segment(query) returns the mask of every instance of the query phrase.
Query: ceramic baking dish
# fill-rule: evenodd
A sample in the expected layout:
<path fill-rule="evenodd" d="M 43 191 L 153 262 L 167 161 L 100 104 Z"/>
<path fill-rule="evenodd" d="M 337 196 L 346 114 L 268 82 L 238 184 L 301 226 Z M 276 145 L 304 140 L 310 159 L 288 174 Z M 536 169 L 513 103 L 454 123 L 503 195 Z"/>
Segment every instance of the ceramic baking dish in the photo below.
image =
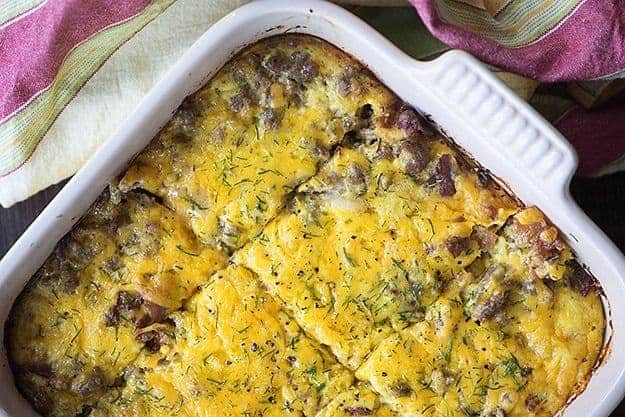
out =
<path fill-rule="evenodd" d="M 366 64 L 378 78 L 404 100 L 431 117 L 444 131 L 477 160 L 505 182 L 506 186 L 524 202 L 539 206 L 561 230 L 582 261 L 600 281 L 606 295 L 605 305 L 609 320 L 604 357 L 586 389 L 562 411 L 565 417 L 605 417 L 615 408 L 625 391 L 625 260 L 616 247 L 577 207 L 569 194 L 569 182 L 578 162 L 570 145 L 550 125 L 495 78 L 487 69 L 466 53 L 452 50 L 432 62 L 417 62 L 403 53 L 370 27 L 340 7 L 325 2 L 309 0 L 269 0 L 252 3 L 236 10 L 216 24 L 194 44 L 169 73 L 148 95 L 119 132 L 108 140 L 47 207 L 0 262 L 0 318 L 3 326 L 13 301 L 25 284 L 50 253 L 57 242 L 69 230 L 101 192 L 109 180 L 123 170 L 133 156 L 145 147 L 185 97 L 200 87 L 234 54 L 244 46 L 265 37 L 290 32 L 310 33 L 326 40 L 344 50 Z M 36 415 L 14 386 L 4 350 L 4 343 L 0 343 L 0 416 L 32 416 Z"/>

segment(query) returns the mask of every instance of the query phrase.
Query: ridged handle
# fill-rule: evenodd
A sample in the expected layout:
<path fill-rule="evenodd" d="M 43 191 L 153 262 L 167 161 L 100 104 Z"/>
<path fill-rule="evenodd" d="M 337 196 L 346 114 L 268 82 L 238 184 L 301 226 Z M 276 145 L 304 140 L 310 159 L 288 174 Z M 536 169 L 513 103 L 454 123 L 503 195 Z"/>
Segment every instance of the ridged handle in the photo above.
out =
<path fill-rule="evenodd" d="M 452 51 L 431 62 L 418 64 L 419 77 L 427 80 L 428 86 L 446 108 L 461 118 L 463 123 L 474 130 L 478 136 L 503 158 L 512 162 L 524 177 L 538 188 L 546 192 L 566 190 L 571 177 L 577 167 L 577 155 L 569 143 L 549 124 L 473 57 L 461 51 Z"/>

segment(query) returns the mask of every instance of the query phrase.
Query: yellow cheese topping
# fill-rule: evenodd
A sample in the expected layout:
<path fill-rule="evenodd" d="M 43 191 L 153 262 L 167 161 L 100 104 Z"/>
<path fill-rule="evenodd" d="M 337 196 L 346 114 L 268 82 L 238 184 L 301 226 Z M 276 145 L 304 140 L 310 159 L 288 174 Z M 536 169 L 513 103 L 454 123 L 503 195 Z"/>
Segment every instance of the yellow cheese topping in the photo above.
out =
<path fill-rule="evenodd" d="M 599 284 L 579 263 L 557 230 L 537 207 L 525 207 L 497 185 L 493 178 L 354 60 L 317 38 L 285 34 L 248 47 L 226 64 L 206 85 L 185 100 L 160 133 L 59 244 L 16 301 L 5 326 L 7 350 L 17 387 L 36 410 L 46 417 L 164 416 L 266 417 L 271 416 L 467 416 L 472 417 L 553 416 L 586 385 L 601 352 L 606 325 Z"/>
<path fill-rule="evenodd" d="M 184 300 L 192 295 L 198 285 L 205 282 L 213 273 L 226 265 L 227 258 L 217 250 L 199 245 L 194 236 L 178 216 L 143 195 L 129 194 L 124 202 L 115 205 L 106 195 L 93 207 L 83 222 L 68 235 L 23 292 L 13 308 L 12 319 L 7 323 L 8 347 L 14 367 L 20 370 L 17 381 L 23 391 L 42 402 L 38 407 L 50 407 L 56 415 L 74 415 L 81 412 L 84 403 L 94 399 L 108 386 L 113 385 L 144 347 L 143 339 L 153 331 L 170 332 L 170 326 L 164 321 L 169 312 L 180 309 Z"/>
<path fill-rule="evenodd" d="M 194 416 L 200 412 L 208 416 L 239 415 L 314 415 L 339 393 L 351 386 L 353 376 L 320 345 L 306 336 L 295 323 L 262 288 L 251 272 L 241 267 L 232 266 L 214 275 L 186 305 L 184 310 L 172 316 L 176 329 L 171 343 L 163 347 L 157 355 L 145 354 L 136 361 L 128 372 L 127 385 L 94 407 L 94 415 L 160 415 L 165 412 L 176 412 L 182 415 Z"/>

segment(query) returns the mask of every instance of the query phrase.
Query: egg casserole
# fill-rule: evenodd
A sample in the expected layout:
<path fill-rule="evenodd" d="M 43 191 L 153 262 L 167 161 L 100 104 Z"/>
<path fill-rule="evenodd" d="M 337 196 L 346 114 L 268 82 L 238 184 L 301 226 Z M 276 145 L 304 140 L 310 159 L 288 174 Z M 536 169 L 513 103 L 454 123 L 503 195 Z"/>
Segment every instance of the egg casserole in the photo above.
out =
<path fill-rule="evenodd" d="M 244 49 L 197 92 L 185 99 L 172 118 L 121 177 L 114 181 L 48 258 L 17 299 L 5 327 L 5 343 L 18 389 L 42 416 L 244 416 L 464 416 L 473 417 L 552 416 L 584 388 L 601 353 L 606 325 L 599 284 L 579 263 L 559 233 L 537 207 L 526 207 L 506 192 L 480 167 L 352 58 L 316 37 L 291 34 L 266 39 Z"/>

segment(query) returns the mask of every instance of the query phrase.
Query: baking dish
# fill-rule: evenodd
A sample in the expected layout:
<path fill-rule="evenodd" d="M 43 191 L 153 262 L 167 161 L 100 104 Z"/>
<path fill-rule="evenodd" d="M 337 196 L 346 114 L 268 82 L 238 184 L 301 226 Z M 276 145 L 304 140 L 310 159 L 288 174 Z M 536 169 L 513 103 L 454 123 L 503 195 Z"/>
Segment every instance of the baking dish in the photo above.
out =
<path fill-rule="evenodd" d="M 300 32 L 318 36 L 346 51 L 367 65 L 377 77 L 404 100 L 428 115 L 463 148 L 505 182 L 508 188 L 526 203 L 538 205 L 562 231 L 579 257 L 600 281 L 605 292 L 609 324 L 607 331 L 606 355 L 586 389 L 562 413 L 566 416 L 607 416 L 620 400 L 625 389 L 625 340 L 619 331 L 625 324 L 625 307 L 617 301 L 625 295 L 625 261 L 622 255 L 597 227 L 581 212 L 570 197 L 568 186 L 576 164 L 575 154 L 565 140 L 539 116 L 498 81 L 480 64 L 464 52 L 452 51 L 429 63 L 415 62 L 361 21 L 341 8 L 321 1 L 257 1 L 235 11 L 220 21 L 196 42 L 164 79 L 148 95 L 119 132 L 108 140 L 50 204 L 0 262 L 0 316 L 4 322 L 13 301 L 23 286 L 43 262 L 55 245 L 96 198 L 109 180 L 124 169 L 131 158 L 149 142 L 185 97 L 205 83 L 228 59 L 244 46 L 265 37 L 288 32 Z M 4 350 L 0 362 L 0 416 L 27 416 L 35 414 L 14 387 Z"/>

